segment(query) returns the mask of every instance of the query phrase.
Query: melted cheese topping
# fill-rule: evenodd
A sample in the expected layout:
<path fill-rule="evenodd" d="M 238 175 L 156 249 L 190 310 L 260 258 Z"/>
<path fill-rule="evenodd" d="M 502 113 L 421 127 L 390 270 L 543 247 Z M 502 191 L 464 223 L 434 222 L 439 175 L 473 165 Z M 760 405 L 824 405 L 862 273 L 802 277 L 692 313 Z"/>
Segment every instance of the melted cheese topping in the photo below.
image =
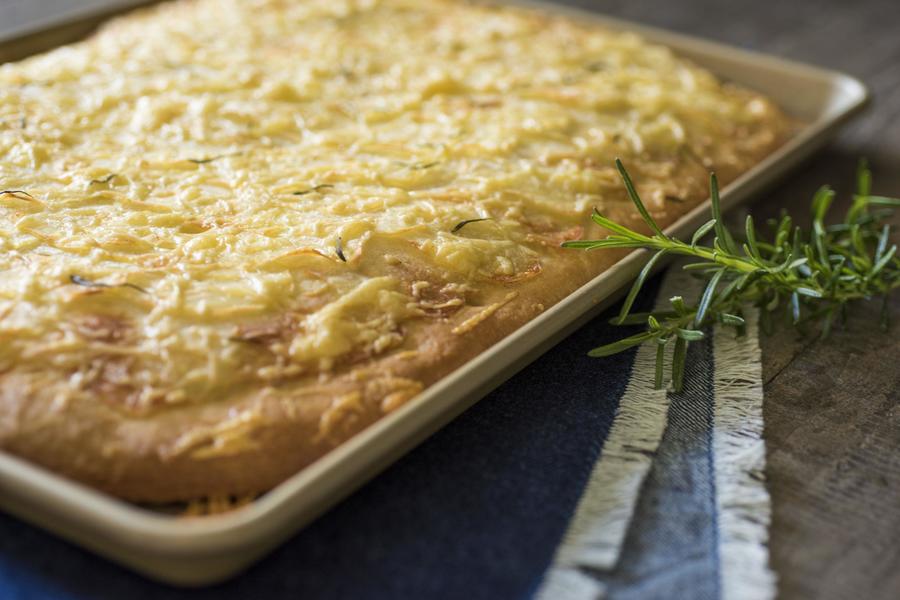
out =
<path fill-rule="evenodd" d="M 75 390 L 101 391 L 135 409 L 209 399 L 245 384 L 331 370 L 352 357 L 379 355 L 404 345 L 404 324 L 466 303 L 464 293 L 426 301 L 425 285 L 480 289 L 538 274 L 547 240 L 587 226 L 591 207 L 627 206 L 611 164 L 616 155 L 658 182 L 687 156 L 716 167 L 741 164 L 745 150 L 771 142 L 774 107 L 758 96 L 722 85 L 708 73 L 629 33 L 614 33 L 517 9 L 417 0 L 201 0 L 162 6 L 116 23 L 91 40 L 0 68 L 0 190 L 0 213 L 0 369 L 59 370 Z M 368 245 L 377 239 L 407 242 L 444 275 L 444 281 L 411 283 L 389 272 L 363 272 L 359 265 Z M 463 334 L 497 309 L 491 303 L 450 324 Z M 662 186 L 645 199 L 658 214 L 669 209 Z M 487 218 L 454 233 L 456 223 Z"/>

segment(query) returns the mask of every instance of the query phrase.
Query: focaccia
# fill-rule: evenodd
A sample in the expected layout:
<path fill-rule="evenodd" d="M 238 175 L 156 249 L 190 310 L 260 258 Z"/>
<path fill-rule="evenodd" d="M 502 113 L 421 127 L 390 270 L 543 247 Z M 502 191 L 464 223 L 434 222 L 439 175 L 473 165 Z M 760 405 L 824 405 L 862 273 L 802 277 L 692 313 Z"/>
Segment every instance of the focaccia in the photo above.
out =
<path fill-rule="evenodd" d="M 562 241 L 604 235 L 589 220 L 593 208 L 625 224 L 641 227 L 612 163 L 621 157 L 655 219 L 667 225 L 705 199 L 711 169 L 726 183 L 768 155 L 790 135 L 790 121 L 768 99 L 728 83 L 640 37 L 526 9 L 440 0 L 180 0 L 118 18 L 89 39 L 0 69 L 0 448 L 125 499 L 152 502 L 264 492 L 405 402 L 610 266 L 621 254 L 560 249 Z"/>

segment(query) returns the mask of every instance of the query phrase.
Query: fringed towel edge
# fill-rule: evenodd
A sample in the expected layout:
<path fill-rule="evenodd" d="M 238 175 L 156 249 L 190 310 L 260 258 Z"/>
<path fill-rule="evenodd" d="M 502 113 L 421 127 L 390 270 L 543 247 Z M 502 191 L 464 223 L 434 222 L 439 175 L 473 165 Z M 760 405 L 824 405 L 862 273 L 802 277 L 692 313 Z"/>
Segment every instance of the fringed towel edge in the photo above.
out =
<path fill-rule="evenodd" d="M 737 338 L 732 329 L 717 326 L 714 336 L 715 396 L 713 437 L 719 546 L 721 599 L 726 600 L 767 600 L 775 597 L 776 578 L 768 563 L 768 536 L 771 513 L 770 497 L 765 484 L 766 447 L 764 442 L 762 364 L 758 336 L 758 313 L 755 309 L 747 313 L 747 335 Z"/>

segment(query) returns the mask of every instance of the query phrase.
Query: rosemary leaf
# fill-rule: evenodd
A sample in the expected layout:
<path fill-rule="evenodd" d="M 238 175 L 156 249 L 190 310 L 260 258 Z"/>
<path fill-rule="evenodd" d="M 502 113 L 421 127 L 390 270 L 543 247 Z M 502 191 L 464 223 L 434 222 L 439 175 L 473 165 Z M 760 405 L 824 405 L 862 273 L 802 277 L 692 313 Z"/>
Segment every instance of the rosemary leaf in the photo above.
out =
<path fill-rule="evenodd" d="M 5 195 L 10 195 L 15 197 L 24 196 L 28 198 L 33 200 L 34 196 L 23 190 L 0 190 L 0 196 Z"/>
<path fill-rule="evenodd" d="M 664 238 L 666 237 L 661 229 L 649 213 L 638 195 L 634 185 L 622 162 L 617 158 L 614 163 L 622 178 L 629 197 L 635 205 L 644 220 L 657 236 Z"/>
<path fill-rule="evenodd" d="M 458 223 L 451 229 L 450 233 L 456 233 L 466 226 L 473 223 L 491 220 L 490 216 L 483 218 L 476 218 L 464 220 Z"/>
<path fill-rule="evenodd" d="M 114 284 L 109 284 L 93 281 L 73 273 L 69 278 L 70 282 L 79 286 L 91 288 L 129 288 L 145 294 L 150 294 L 147 290 L 135 284 L 130 283 Z"/>
<path fill-rule="evenodd" d="M 334 188 L 334 185 L 330 184 L 319 184 L 307 189 L 291 192 L 292 195 L 301 196 L 309 194 L 315 192 L 319 192 L 324 189 Z"/>
<path fill-rule="evenodd" d="M 338 235 L 335 245 L 335 252 L 337 256 L 341 261 L 346 263 L 347 259 L 343 251 L 342 242 L 342 237 Z"/>
<path fill-rule="evenodd" d="M 97 184 L 98 185 L 111 183 L 110 182 L 119 175 L 115 173 L 112 173 L 103 178 L 96 179 L 92 179 L 89 183 L 89 185 L 93 185 Z"/>
<path fill-rule="evenodd" d="M 619 315 L 618 322 L 621 323 L 628 315 L 635 299 L 642 286 L 649 276 L 657 262 L 666 254 L 666 250 L 660 250 L 647 262 L 636 279 L 625 300 Z"/>

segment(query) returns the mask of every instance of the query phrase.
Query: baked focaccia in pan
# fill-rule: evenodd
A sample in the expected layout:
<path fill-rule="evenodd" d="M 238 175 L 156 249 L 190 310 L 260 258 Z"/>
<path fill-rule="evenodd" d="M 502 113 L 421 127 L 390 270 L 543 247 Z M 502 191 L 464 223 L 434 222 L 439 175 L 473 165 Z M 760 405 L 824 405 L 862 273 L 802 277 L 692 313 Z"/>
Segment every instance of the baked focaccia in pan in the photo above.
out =
<path fill-rule="evenodd" d="M 640 37 L 534 11 L 445 0 L 180 0 L 118 18 L 87 40 L 0 69 L 0 448 L 123 498 L 151 503 L 264 492 L 405 402 L 583 284 L 622 255 L 562 250 L 562 241 L 602 235 L 589 220 L 593 208 L 629 226 L 640 226 L 612 162 L 621 157 L 654 217 L 665 226 L 705 199 L 711 169 L 726 183 L 772 152 L 790 135 L 791 123 L 766 97 L 728 84 Z"/>

